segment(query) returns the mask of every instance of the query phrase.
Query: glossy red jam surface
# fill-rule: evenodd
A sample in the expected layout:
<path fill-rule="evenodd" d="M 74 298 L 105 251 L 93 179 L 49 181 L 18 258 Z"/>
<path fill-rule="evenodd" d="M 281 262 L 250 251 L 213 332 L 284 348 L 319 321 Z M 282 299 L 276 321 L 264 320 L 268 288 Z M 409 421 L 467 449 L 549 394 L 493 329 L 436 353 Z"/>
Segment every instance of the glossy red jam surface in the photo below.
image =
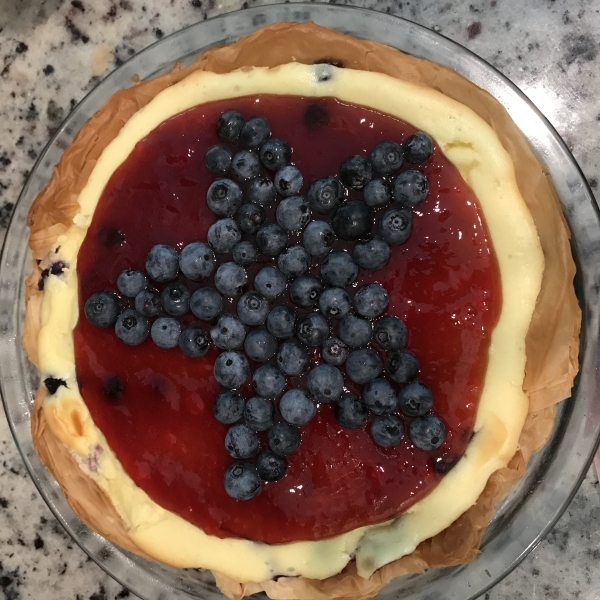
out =
<path fill-rule="evenodd" d="M 397 447 L 386 450 L 374 444 L 366 427 L 358 430 L 343 429 L 335 420 L 332 405 L 320 405 L 315 418 L 303 428 L 300 448 L 288 457 L 289 469 L 282 481 L 265 484 L 257 497 L 241 503 L 226 495 L 222 476 L 232 460 L 223 447 L 227 427 L 214 420 L 211 406 L 220 388 L 211 374 L 217 351 L 213 349 L 202 359 L 187 359 L 179 349 L 162 350 L 149 339 L 137 347 L 125 346 L 111 330 L 96 329 L 81 317 L 75 331 L 76 366 L 82 393 L 95 421 L 131 478 L 159 504 L 215 536 L 237 536 L 272 543 L 327 538 L 364 525 L 379 523 L 400 513 L 429 492 L 462 455 L 470 439 L 486 367 L 491 333 L 500 312 L 501 296 L 498 267 L 479 204 L 458 173 L 437 148 L 431 160 L 417 167 L 429 178 L 429 198 L 413 212 L 413 234 L 405 244 L 394 247 L 389 265 L 373 274 L 361 271 L 357 285 L 377 281 L 386 287 L 390 298 L 388 313 L 402 318 L 408 329 L 408 347 L 422 364 L 419 378 L 434 392 L 434 413 L 444 420 L 448 433 L 442 447 L 430 453 L 414 448 L 407 434 Z M 165 122 L 140 143 L 107 184 L 79 254 L 80 315 L 86 298 L 103 289 L 116 289 L 116 277 L 125 268 L 143 269 L 147 253 L 154 244 L 167 243 L 180 249 L 188 243 L 206 240 L 206 232 L 215 219 L 205 204 L 206 191 L 213 178 L 202 162 L 207 149 L 218 142 L 214 124 L 224 110 L 237 109 L 247 118 L 260 113 L 269 119 L 274 136 L 285 139 L 293 148 L 293 161 L 304 173 L 304 194 L 313 178 L 336 174 L 342 161 L 353 154 L 367 155 L 380 140 L 403 141 L 416 130 L 393 117 L 331 99 L 266 96 L 217 102 L 195 108 Z M 198 322 L 191 313 L 182 319 L 184 326 Z M 243 389 L 246 397 L 253 395 L 249 384 Z"/>

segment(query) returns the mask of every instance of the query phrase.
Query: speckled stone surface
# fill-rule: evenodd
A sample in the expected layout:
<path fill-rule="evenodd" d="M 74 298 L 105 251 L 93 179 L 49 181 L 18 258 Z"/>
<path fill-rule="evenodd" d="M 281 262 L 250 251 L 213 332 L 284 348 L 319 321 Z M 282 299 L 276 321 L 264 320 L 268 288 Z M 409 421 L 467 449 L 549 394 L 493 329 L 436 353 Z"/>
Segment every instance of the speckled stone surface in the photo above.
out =
<path fill-rule="evenodd" d="M 73 106 L 109 72 L 140 49 L 184 26 L 230 11 L 248 7 L 255 3 L 236 0 L 93 0 L 0 0 L 0 235 L 3 235 L 18 193 L 43 146 Z M 556 127 L 576 157 L 593 190 L 597 190 L 600 173 L 600 51 L 600 6 L 596 0 L 491 0 L 467 2 L 443 1 L 354 0 L 350 3 L 405 17 L 431 28 L 475 51 L 514 81 L 531 98 Z M 37 493 L 22 464 L 4 418 L 0 416 L 0 598 L 62 600 L 135 598 L 94 564 L 65 534 Z M 597 480 L 591 470 L 577 495 L 555 529 L 512 574 L 484 596 L 488 600 L 572 600 L 595 600 L 600 598 L 600 500 Z"/>

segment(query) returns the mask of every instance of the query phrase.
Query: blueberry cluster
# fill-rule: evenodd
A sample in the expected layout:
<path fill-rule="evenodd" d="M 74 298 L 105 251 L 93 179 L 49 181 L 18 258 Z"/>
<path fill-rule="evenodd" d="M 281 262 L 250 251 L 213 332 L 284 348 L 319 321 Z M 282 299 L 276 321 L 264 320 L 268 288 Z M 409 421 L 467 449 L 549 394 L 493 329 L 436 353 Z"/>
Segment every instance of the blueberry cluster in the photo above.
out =
<path fill-rule="evenodd" d="M 92 325 L 102 328 L 114 327 L 117 337 L 127 345 L 138 346 L 150 335 L 155 345 L 165 349 L 179 347 L 184 354 L 192 358 L 202 357 L 208 352 L 211 342 L 207 331 L 200 325 L 196 324 L 183 328 L 178 318 L 184 316 L 191 310 L 197 318 L 203 319 L 205 288 L 198 289 L 192 294 L 185 284 L 176 279 L 180 272 L 193 281 L 201 280 L 212 273 L 215 257 L 210 247 L 198 241 L 185 247 L 180 255 L 173 247 L 166 245 L 156 245 L 148 253 L 145 266 L 146 275 L 143 271 L 127 269 L 120 273 L 117 280 L 118 295 L 115 291 L 105 290 L 94 294 L 85 302 L 84 311 L 87 319 Z M 161 292 L 149 284 L 149 280 L 164 285 Z M 217 312 L 210 319 L 221 311 L 221 296 L 215 292 L 218 299 Z M 202 309 L 195 310 L 200 302 Z"/>
<path fill-rule="evenodd" d="M 203 356 L 212 344 L 221 351 L 214 364 L 214 377 L 223 389 L 213 403 L 215 419 L 229 426 L 224 448 L 235 460 L 223 475 L 226 493 L 238 500 L 250 499 L 260 491 L 263 481 L 277 481 L 287 473 L 287 456 L 300 447 L 300 428 L 315 416 L 318 403 L 333 403 L 336 420 L 347 429 L 369 425 L 372 438 L 381 447 L 395 447 L 405 435 L 400 413 L 411 421 L 407 430 L 414 445 L 427 452 L 442 445 L 446 433 L 442 421 L 432 414 L 433 395 L 416 377 L 420 368 L 416 356 L 404 349 L 408 332 L 400 319 L 385 314 L 389 295 L 377 282 L 357 287 L 360 272 L 381 270 L 389 260 L 392 246 L 406 242 L 412 230 L 412 210 L 428 196 L 428 179 L 415 168 L 400 171 L 405 162 L 416 164 L 429 160 L 434 143 L 424 132 L 411 136 L 404 145 L 388 141 L 377 144 L 368 157 L 356 155 L 343 162 L 337 176 L 320 177 L 306 185 L 301 171 L 292 164 L 292 150 L 286 142 L 272 137 L 269 122 L 261 116 L 245 121 L 240 113 L 228 110 L 218 120 L 217 131 L 222 143 L 207 150 L 204 164 L 215 177 L 207 192 L 207 205 L 218 219 L 208 229 L 207 242 L 193 242 L 179 253 L 171 246 L 157 245 L 148 254 L 144 271 L 123 271 L 116 282 L 122 296 L 133 299 L 134 308 L 123 309 L 123 300 L 113 291 L 95 293 L 84 305 L 88 321 L 99 327 L 115 327 L 116 336 L 129 345 L 140 344 L 150 334 L 154 343 L 163 348 L 179 347 L 189 357 Z M 198 320 L 210 322 L 209 332 L 197 324 L 182 330 L 178 318 L 191 311 Z M 247 400 L 239 392 L 250 376 L 254 395 Z M 203 285 L 191 293 L 178 274 Z M 353 394 L 345 387 L 342 367 L 352 384 Z M 148 278 L 164 286 L 161 293 L 149 285 Z"/>

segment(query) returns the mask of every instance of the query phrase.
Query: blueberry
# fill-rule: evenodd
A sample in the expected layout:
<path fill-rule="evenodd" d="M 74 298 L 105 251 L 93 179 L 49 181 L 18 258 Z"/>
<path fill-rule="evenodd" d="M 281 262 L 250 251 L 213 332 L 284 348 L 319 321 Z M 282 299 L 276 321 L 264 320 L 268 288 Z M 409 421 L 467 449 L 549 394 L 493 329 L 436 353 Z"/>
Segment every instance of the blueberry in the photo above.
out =
<path fill-rule="evenodd" d="M 261 177 L 253 180 L 248 187 L 247 192 L 247 199 L 252 203 L 265 207 L 271 205 L 276 199 L 276 191 L 272 181 L 267 177 Z"/>
<path fill-rule="evenodd" d="M 107 328 L 112 327 L 116 322 L 121 308 L 119 298 L 113 291 L 102 291 L 94 294 L 86 301 L 84 311 L 87 319 L 94 327 Z"/>
<path fill-rule="evenodd" d="M 192 313 L 201 320 L 210 321 L 219 315 L 223 309 L 223 304 L 221 295 L 214 288 L 200 288 L 193 293 L 190 300 L 190 308 Z"/>
<path fill-rule="evenodd" d="M 283 251 L 287 244 L 288 240 L 288 236 L 286 231 L 276 223 L 269 223 L 260 227 L 256 235 L 256 241 L 259 251 L 264 255 L 270 257 L 274 257 L 279 255 Z"/>
<path fill-rule="evenodd" d="M 371 163 L 375 171 L 381 175 L 391 175 L 396 172 L 401 168 L 404 156 L 404 151 L 401 145 L 397 143 L 388 141 L 384 141 L 376 145 L 373 149 L 370 155 Z"/>
<path fill-rule="evenodd" d="M 167 349 L 177 347 L 179 338 L 181 331 L 181 326 L 177 320 L 171 317 L 162 317 L 155 320 L 150 331 L 151 337 L 154 343 L 161 348 Z"/>
<path fill-rule="evenodd" d="M 236 111 L 228 111 L 223 113 L 219 119 L 217 125 L 217 133 L 220 139 L 226 142 L 235 142 L 240 136 L 244 122 L 242 115 Z"/>
<path fill-rule="evenodd" d="M 217 270 L 214 277 L 214 282 L 217 289 L 220 293 L 226 296 L 234 296 L 242 293 L 243 288 L 247 281 L 247 274 L 244 268 L 233 262 L 227 262 L 220 265 Z"/>
<path fill-rule="evenodd" d="M 260 148 L 259 153 L 259 157 L 264 167 L 271 171 L 277 171 L 289 163 L 291 159 L 291 150 L 288 144 L 282 140 L 275 138 L 271 138 L 264 143 Z"/>
<path fill-rule="evenodd" d="M 241 241 L 234 246 L 232 253 L 233 261 L 243 267 L 247 267 L 253 264 L 258 259 L 258 250 L 250 241 Z"/>
<path fill-rule="evenodd" d="M 406 342 L 407 336 L 407 332 L 406 327 L 402 321 L 396 317 L 392 316 L 388 316 L 378 320 L 374 327 L 373 334 L 375 339 L 381 348 L 388 351 L 399 350 L 403 348 Z"/>
<path fill-rule="evenodd" d="M 335 211 L 342 203 L 346 196 L 346 190 L 338 179 L 331 177 L 326 177 L 313 181 L 308 191 L 307 197 L 310 207 L 316 212 L 320 214 L 329 214 Z"/>
<path fill-rule="evenodd" d="M 266 431 L 273 425 L 273 406 L 271 401 L 261 396 L 253 396 L 246 404 L 244 410 L 244 419 L 248 427 L 255 431 Z"/>
<path fill-rule="evenodd" d="M 211 327 L 210 334 L 213 343 L 219 348 L 225 350 L 231 350 L 240 348 L 244 340 L 246 333 L 244 326 L 236 316 L 229 314 L 222 314 L 215 325 Z"/>
<path fill-rule="evenodd" d="M 311 216 L 311 211 L 307 201 L 301 196 L 295 195 L 282 199 L 277 208 L 276 213 L 276 219 L 278 224 L 287 231 L 297 231 L 301 230 L 309 223 Z"/>
<path fill-rule="evenodd" d="M 350 379 L 356 384 L 363 385 L 377 378 L 381 375 L 383 368 L 381 360 L 375 352 L 369 349 L 361 349 L 351 352 L 346 362 L 346 372 Z"/>
<path fill-rule="evenodd" d="M 207 239 L 208 243 L 216 253 L 223 254 L 231 252 L 234 247 L 241 239 L 242 233 L 234 220 L 230 218 L 221 219 L 212 224 L 209 229 L 207 235 Z"/>
<path fill-rule="evenodd" d="M 246 358 L 242 353 L 234 351 L 227 351 L 221 353 L 215 361 L 213 372 L 215 378 L 220 385 L 227 389 L 232 389 L 239 388 L 248 378 L 250 374 L 250 369 L 249 364 Z"/>
<path fill-rule="evenodd" d="M 353 252 L 354 259 L 359 266 L 365 269 L 372 270 L 377 270 L 383 268 L 388 262 L 391 255 L 391 251 L 389 245 L 384 241 L 378 238 L 373 238 L 364 242 L 358 242 L 355 246 Z"/>
<path fill-rule="evenodd" d="M 295 330 L 296 316 L 294 311 L 291 307 L 285 306 L 277 306 L 270 312 L 267 318 L 267 329 L 276 339 L 287 339 L 293 336 Z"/>
<path fill-rule="evenodd" d="M 359 201 L 351 201 L 338 208 L 333 216 L 332 223 L 333 230 L 338 237 L 347 241 L 356 241 L 366 237 L 370 234 L 373 227 L 373 211 L 365 202 Z"/>
<path fill-rule="evenodd" d="M 308 374 L 306 382 L 307 389 L 312 398 L 317 402 L 326 403 L 338 400 L 342 396 L 344 386 L 343 377 L 340 371 L 332 365 L 326 364 L 320 364 L 312 369 Z"/>
<path fill-rule="evenodd" d="M 205 155 L 205 164 L 209 171 L 215 175 L 220 176 L 226 175 L 231 166 L 232 158 L 232 153 L 228 148 L 220 145 L 217 145 L 210 148 Z"/>
<path fill-rule="evenodd" d="M 260 454 L 256 460 L 256 465 L 259 477 L 265 481 L 277 481 L 285 475 L 287 468 L 287 462 L 285 457 L 279 455 L 270 450 L 266 450 Z"/>
<path fill-rule="evenodd" d="M 237 314 L 241 321 L 246 325 L 253 327 L 263 325 L 269 313 L 269 306 L 267 301 L 262 295 L 255 291 L 249 291 L 242 296 L 238 302 L 237 307 Z"/>
<path fill-rule="evenodd" d="M 311 263 L 311 257 L 303 246 L 293 246 L 284 250 L 278 257 L 278 261 L 277 262 L 279 270 L 289 279 L 294 279 L 308 271 Z"/>
<path fill-rule="evenodd" d="M 301 173 L 297 167 L 290 165 L 283 167 L 277 171 L 274 177 L 274 184 L 275 188 L 280 195 L 286 197 L 298 194 L 303 184 L 303 178 Z"/>
<path fill-rule="evenodd" d="M 329 325 L 327 320 L 319 313 L 311 313 L 299 319 L 297 326 L 297 336 L 300 341 L 308 346 L 314 347 L 317 346 L 321 346 L 329 336 Z"/>
<path fill-rule="evenodd" d="M 432 415 L 428 415 L 414 419 L 410 424 L 409 429 L 409 436 L 413 444 L 418 448 L 424 451 L 430 451 L 436 449 L 441 446 L 445 439 L 446 435 L 446 429 L 442 421 L 438 418 Z"/>
<path fill-rule="evenodd" d="M 252 117 L 244 124 L 241 130 L 240 140 L 244 148 L 257 148 L 264 144 L 271 134 L 270 126 L 267 120 L 262 117 Z"/>
<path fill-rule="evenodd" d="M 322 221 L 313 221 L 308 224 L 303 233 L 303 244 L 306 250 L 313 256 L 324 256 L 330 252 L 336 240 L 336 237 L 329 223 Z"/>
<path fill-rule="evenodd" d="M 181 332 L 178 342 L 179 347 L 184 354 L 191 358 L 199 358 L 205 355 L 208 351 L 210 347 L 210 339 L 208 333 L 201 327 L 197 325 L 188 327 Z"/>
<path fill-rule="evenodd" d="M 333 337 L 329 337 L 323 344 L 321 350 L 321 355 L 324 361 L 335 366 L 341 366 L 346 361 L 349 352 L 347 346 L 340 339 Z"/>
<path fill-rule="evenodd" d="M 290 297 L 293 302 L 300 307 L 307 308 L 316 305 L 323 289 L 323 287 L 319 279 L 313 275 L 305 274 L 296 278 L 292 283 L 290 287 Z"/>
<path fill-rule="evenodd" d="M 235 215 L 235 221 L 240 231 L 244 233 L 256 233 L 260 227 L 264 222 L 266 217 L 263 208 L 253 203 L 245 203 L 240 206 Z"/>
<path fill-rule="evenodd" d="M 358 275 L 358 267 L 351 255 L 345 252 L 333 252 L 324 259 L 321 268 L 321 275 L 324 281 L 328 284 L 335 287 L 345 287 L 351 285 L 356 279 Z"/>
<path fill-rule="evenodd" d="M 256 468 L 253 464 L 244 462 L 235 462 L 228 467 L 225 473 L 223 482 L 225 490 L 229 496 L 236 500 L 243 501 L 249 500 L 258 494 L 261 489 L 261 483 Z"/>
<path fill-rule="evenodd" d="M 232 424 L 237 422 L 243 417 L 245 405 L 244 399 L 239 393 L 228 390 L 219 393 L 213 404 L 213 414 L 218 421 L 224 424 Z"/>
<path fill-rule="evenodd" d="M 373 179 L 365 187 L 363 195 L 365 203 L 372 208 L 375 209 L 381 208 L 385 206 L 391 201 L 392 197 L 391 191 L 388 185 L 381 179 Z"/>
<path fill-rule="evenodd" d="M 146 288 L 148 281 L 145 275 L 140 271 L 128 269 L 121 272 L 117 279 L 117 287 L 120 293 L 125 297 L 134 298 L 139 293 Z"/>
<path fill-rule="evenodd" d="M 293 389 L 285 393 L 280 400 L 279 407 L 283 419 L 289 424 L 299 426 L 307 423 L 316 415 L 316 406 L 310 399 L 303 390 Z"/>
<path fill-rule="evenodd" d="M 146 317 L 153 317 L 159 315 L 162 309 L 159 292 L 152 288 L 146 288 L 136 295 L 134 303 L 135 309 L 142 315 Z M 87 310 L 86 315 L 87 317 Z"/>
<path fill-rule="evenodd" d="M 189 310 L 191 294 L 186 286 L 179 282 L 173 282 L 165 287 L 161 294 L 161 302 L 165 312 L 172 316 L 182 316 Z"/>
<path fill-rule="evenodd" d="M 410 236 L 412 229 L 412 216 L 410 212 L 402 208 L 395 207 L 387 210 L 380 219 L 379 224 L 379 233 L 385 242 L 392 244 L 400 244 L 406 241 Z"/>
<path fill-rule="evenodd" d="M 322 293 L 319 299 L 319 308 L 323 315 L 328 319 L 340 319 L 350 312 L 352 307 L 350 298 L 344 289 L 338 287 L 336 288 L 329 288 Z"/>
<path fill-rule="evenodd" d="M 105 390 L 109 392 L 107 395 L 112 399 L 118 399 L 122 396 L 124 384 L 119 378 L 110 378 L 105 386 Z M 50 377 L 44 378 L 44 384 L 50 395 L 54 395 L 61 386 L 67 387 L 66 381 L 62 379 Z M 106 390 L 107 386 L 112 389 Z"/>
<path fill-rule="evenodd" d="M 413 208 L 426 199 L 429 189 L 427 178 L 420 172 L 413 170 L 408 170 L 400 174 L 393 182 L 393 197 L 403 206 L 407 208 Z"/>
<path fill-rule="evenodd" d="M 255 277 L 254 282 L 254 286 L 258 292 L 268 299 L 274 299 L 283 293 L 287 286 L 287 279 L 275 266 L 267 266 L 260 270 Z"/>
<path fill-rule="evenodd" d="M 295 340 L 288 340 L 282 343 L 277 353 L 277 364 L 280 370 L 287 375 L 294 376 L 298 376 L 304 373 L 308 367 L 310 362 L 310 357 L 306 346 Z"/>
<path fill-rule="evenodd" d="M 368 408 L 376 415 L 390 414 L 396 409 L 398 402 L 395 392 L 388 380 L 384 378 L 377 378 L 365 384 L 362 395 L 364 401 Z"/>
<path fill-rule="evenodd" d="M 351 315 L 347 315 L 341 319 L 338 328 L 338 335 L 343 342 L 349 346 L 355 348 L 366 346 L 372 338 L 372 327 L 370 322 L 364 319 Z"/>
<path fill-rule="evenodd" d="M 246 150 L 242 150 L 234 154 L 231 165 L 231 176 L 239 182 L 243 183 L 260 176 L 262 169 L 258 157 L 253 153 Z M 238 205 L 241 204 L 241 193 Z M 230 216 L 233 214 L 231 213 L 226 216 Z M 217 215 L 221 217 L 225 215 Z"/>
<path fill-rule="evenodd" d="M 348 187 L 359 190 L 364 188 L 366 184 L 370 181 L 373 175 L 373 169 L 371 164 L 367 158 L 359 155 L 354 155 L 342 163 L 339 175 L 343 184 Z"/>
<path fill-rule="evenodd" d="M 419 163 L 427 161 L 433 153 L 433 142 L 430 136 L 423 132 L 419 132 L 409 137 L 405 144 L 404 152 L 406 160 L 412 163 Z"/>
<path fill-rule="evenodd" d="M 133 309 L 128 309 L 119 315 L 116 321 L 115 328 L 115 332 L 118 338 L 126 344 L 132 346 L 140 345 L 146 338 L 149 332 L 149 326 L 148 319 Z"/>
<path fill-rule="evenodd" d="M 248 334 L 244 343 L 244 348 L 246 353 L 249 358 L 257 362 L 265 362 L 275 355 L 277 348 L 277 343 L 274 337 L 264 329 L 254 330 Z"/>
<path fill-rule="evenodd" d="M 267 436 L 270 449 L 277 454 L 282 455 L 287 455 L 294 452 L 298 447 L 300 443 L 300 434 L 297 428 L 287 423 L 280 422 L 274 425 L 269 430 Z"/>
<path fill-rule="evenodd" d="M 241 188 L 235 182 L 228 179 L 216 179 L 209 187 L 207 193 L 207 204 L 210 210 L 218 217 L 232 217 L 241 205 L 243 200 Z"/>
<path fill-rule="evenodd" d="M 253 386 L 257 394 L 266 398 L 274 398 L 280 395 L 284 388 L 286 383 L 286 379 L 283 373 L 278 369 L 270 365 L 264 365 L 255 370 L 252 380 Z"/>
<path fill-rule="evenodd" d="M 177 252 L 173 247 L 162 244 L 152 247 L 147 256 L 145 265 L 146 271 L 150 278 L 160 283 L 172 281 L 177 275 L 179 268 L 179 256 Z"/>
<path fill-rule="evenodd" d="M 361 316 L 370 319 L 374 318 L 382 314 L 387 308 L 389 301 L 388 295 L 385 289 L 379 284 L 368 284 L 358 289 L 354 297 L 353 302 L 356 312 Z"/>
<path fill-rule="evenodd" d="M 370 427 L 371 436 L 376 444 L 382 447 L 389 448 L 398 445 L 404 436 L 404 427 L 401 421 L 393 415 L 377 416 L 373 420 Z"/>
<path fill-rule="evenodd" d="M 334 414 L 339 424 L 345 428 L 354 429 L 362 427 L 368 421 L 369 412 L 364 402 L 353 394 L 346 394 L 334 405 Z"/>
<path fill-rule="evenodd" d="M 429 412 L 433 406 L 433 394 L 429 388 L 419 381 L 413 381 L 400 390 L 398 394 L 398 406 L 401 412 L 407 416 L 414 417 L 423 416 Z"/>
<path fill-rule="evenodd" d="M 193 281 L 200 281 L 210 276 L 213 270 L 215 261 L 215 256 L 213 251 L 207 244 L 200 242 L 195 242 L 184 247 L 179 258 L 179 266 L 183 274 L 189 279 Z"/>
<path fill-rule="evenodd" d="M 409 351 L 393 352 L 388 358 L 386 362 L 386 371 L 391 379 L 399 383 L 406 383 L 416 377 L 419 371 L 419 364 L 417 358 Z"/>
<path fill-rule="evenodd" d="M 240 459 L 249 459 L 256 455 L 259 449 L 260 441 L 257 433 L 244 424 L 236 424 L 229 428 L 225 437 L 225 446 L 226 450 L 233 458 Z"/>

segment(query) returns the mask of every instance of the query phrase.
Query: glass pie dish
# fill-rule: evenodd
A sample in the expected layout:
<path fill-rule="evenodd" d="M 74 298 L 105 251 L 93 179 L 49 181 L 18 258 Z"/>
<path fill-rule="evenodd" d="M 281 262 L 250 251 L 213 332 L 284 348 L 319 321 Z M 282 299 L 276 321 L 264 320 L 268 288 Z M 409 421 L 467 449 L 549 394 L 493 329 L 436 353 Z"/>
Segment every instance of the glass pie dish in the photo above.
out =
<path fill-rule="evenodd" d="M 598 314 L 597 292 L 599 279 L 600 228 L 596 206 L 578 167 L 554 130 L 517 89 L 488 65 L 458 45 L 426 29 L 397 18 L 363 10 L 320 5 L 293 4 L 263 7 L 225 15 L 187 28 L 151 46 L 114 72 L 86 97 L 63 124 L 38 161 L 20 197 L 5 242 L 1 268 L 0 303 L 3 319 L 0 370 L 3 400 L 13 434 L 28 469 L 42 496 L 76 542 L 106 571 L 142 598 L 221 598 L 208 572 L 175 569 L 126 553 L 87 528 L 74 515 L 59 489 L 35 455 L 30 432 L 30 413 L 39 378 L 29 364 L 21 347 L 24 301 L 23 283 L 29 268 L 26 219 L 31 203 L 48 180 L 61 154 L 85 122 L 115 92 L 130 85 L 131 76 L 148 79 L 169 71 L 177 61 L 185 65 L 207 48 L 230 42 L 264 25 L 280 21 L 308 21 L 382 43 L 451 68 L 488 91 L 502 103 L 529 140 L 539 159 L 548 167 L 572 233 L 573 251 L 578 268 L 577 289 L 583 312 L 580 372 L 571 398 L 559 405 L 553 433 L 546 447 L 532 459 L 526 474 L 499 507 L 486 533 L 480 554 L 470 563 L 457 567 L 429 571 L 425 574 L 397 579 L 381 592 L 380 598 L 475 598 L 510 571 L 550 529 L 571 500 L 591 460 L 600 432 L 600 408 L 595 405 Z"/>

